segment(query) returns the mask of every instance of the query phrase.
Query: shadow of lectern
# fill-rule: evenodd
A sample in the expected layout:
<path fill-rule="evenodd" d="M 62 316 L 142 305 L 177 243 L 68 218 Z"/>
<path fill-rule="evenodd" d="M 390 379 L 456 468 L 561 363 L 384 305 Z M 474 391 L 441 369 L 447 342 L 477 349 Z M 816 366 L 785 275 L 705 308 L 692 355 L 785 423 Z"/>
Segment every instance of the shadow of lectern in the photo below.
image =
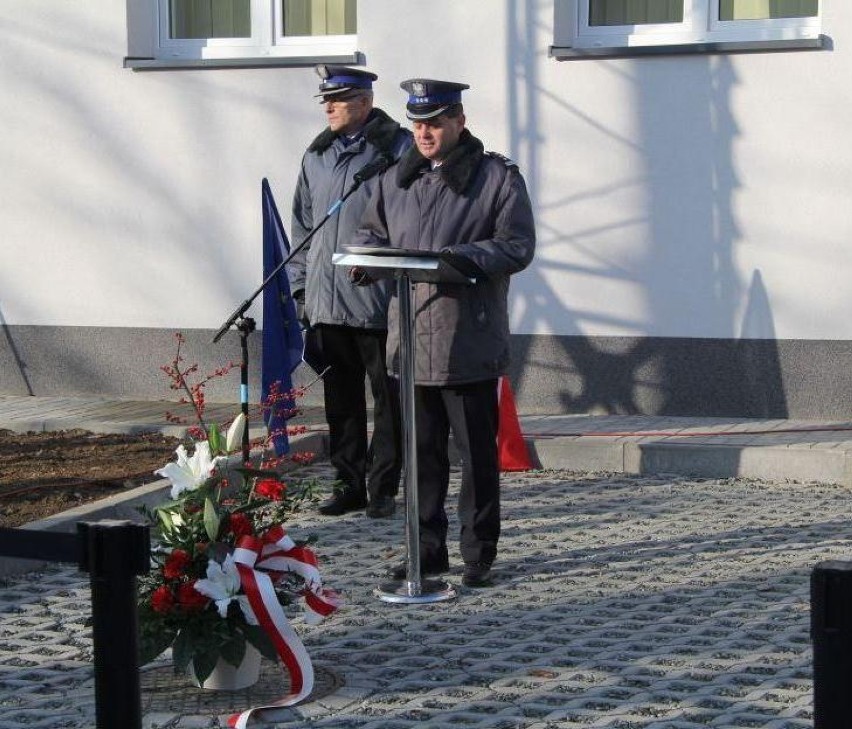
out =
<path fill-rule="evenodd" d="M 413 285 L 422 282 L 438 283 L 475 284 L 475 279 L 466 275 L 454 264 L 454 255 L 410 249 L 353 246 L 345 249 L 346 253 L 335 253 L 332 258 L 333 264 L 364 269 L 372 278 L 396 278 L 399 310 L 400 396 L 403 438 L 403 456 L 406 511 L 406 579 L 385 582 L 378 587 L 376 593 L 380 600 L 395 603 L 416 604 L 438 602 L 456 597 L 454 589 L 445 581 L 432 579 L 422 580 L 420 574 L 419 529 L 415 405 L 414 394 L 414 361 L 415 351 L 413 297 Z"/>

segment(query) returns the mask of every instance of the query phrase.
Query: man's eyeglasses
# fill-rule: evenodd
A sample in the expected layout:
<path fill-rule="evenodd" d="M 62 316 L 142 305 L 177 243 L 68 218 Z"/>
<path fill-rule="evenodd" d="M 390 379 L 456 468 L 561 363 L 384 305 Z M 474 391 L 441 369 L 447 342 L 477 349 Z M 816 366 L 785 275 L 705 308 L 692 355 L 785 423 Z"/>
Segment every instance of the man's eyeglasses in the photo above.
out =
<path fill-rule="evenodd" d="M 361 94 L 345 94 L 325 97 L 321 103 L 327 104 L 330 103 L 341 103 L 341 104 L 355 101 L 364 98 Z"/>

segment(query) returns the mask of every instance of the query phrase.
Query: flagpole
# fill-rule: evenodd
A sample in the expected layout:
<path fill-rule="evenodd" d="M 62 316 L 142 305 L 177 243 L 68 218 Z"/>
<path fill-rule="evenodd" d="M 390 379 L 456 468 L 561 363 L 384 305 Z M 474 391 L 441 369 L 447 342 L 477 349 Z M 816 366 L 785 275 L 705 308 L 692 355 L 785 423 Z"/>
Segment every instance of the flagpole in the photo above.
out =
<path fill-rule="evenodd" d="M 256 328 L 255 320 L 245 315 L 252 303 L 277 276 L 301 249 L 305 247 L 333 215 L 338 212 L 344 203 L 365 181 L 387 169 L 394 161 L 392 156 L 384 154 L 366 165 L 354 174 L 352 184 L 338 200 L 332 204 L 322 219 L 308 233 L 302 241 L 291 249 L 289 253 L 264 279 L 254 292 L 238 306 L 218 330 L 211 343 L 216 344 L 234 324 L 240 333 L 241 345 L 241 356 L 240 371 L 241 375 L 240 392 L 241 410 L 246 418 L 246 426 L 243 434 L 242 453 L 244 463 L 248 463 L 250 456 L 249 431 L 249 389 L 248 374 L 249 370 L 248 337 Z"/>
<path fill-rule="evenodd" d="M 292 248 L 290 252 L 263 281 L 253 293 L 237 307 L 230 317 L 223 324 L 212 339 L 211 343 L 217 343 L 239 318 L 243 317 L 256 298 L 284 267 L 316 234 L 325 224 L 340 208 L 343 204 L 360 186 L 368 178 L 361 178 L 356 174 L 352 186 L 329 209 L 320 221 L 306 236 L 300 243 Z"/>

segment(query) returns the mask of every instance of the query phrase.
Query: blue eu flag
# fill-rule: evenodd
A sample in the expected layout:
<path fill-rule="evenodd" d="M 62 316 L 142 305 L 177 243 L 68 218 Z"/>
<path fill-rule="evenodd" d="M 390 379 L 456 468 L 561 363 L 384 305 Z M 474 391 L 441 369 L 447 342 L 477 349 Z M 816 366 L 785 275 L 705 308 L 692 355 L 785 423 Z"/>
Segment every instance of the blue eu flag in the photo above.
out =
<path fill-rule="evenodd" d="M 265 287 L 263 294 L 262 367 L 261 377 L 262 389 L 262 402 L 266 405 L 271 393 L 277 392 L 284 396 L 292 390 L 292 373 L 302 358 L 303 345 L 301 329 L 298 321 L 286 271 L 282 269 Z M 262 182 L 263 246 L 263 279 L 264 281 L 289 253 L 290 247 L 268 182 L 265 177 Z M 278 396 L 272 407 L 264 411 L 264 419 L 269 432 L 274 434 L 272 439 L 276 453 L 279 457 L 290 450 L 285 426 L 294 406 L 293 398 L 282 398 Z"/>

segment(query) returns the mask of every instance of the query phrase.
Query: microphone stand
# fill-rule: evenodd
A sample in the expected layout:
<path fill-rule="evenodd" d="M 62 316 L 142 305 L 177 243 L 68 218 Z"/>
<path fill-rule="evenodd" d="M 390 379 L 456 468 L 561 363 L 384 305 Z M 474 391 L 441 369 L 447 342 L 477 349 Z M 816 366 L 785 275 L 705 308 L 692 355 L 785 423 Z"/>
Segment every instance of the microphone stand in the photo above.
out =
<path fill-rule="evenodd" d="M 219 329 L 211 341 L 212 345 L 217 343 L 232 326 L 239 320 L 236 327 L 240 333 L 241 351 L 240 373 L 241 377 L 240 392 L 241 410 L 247 419 L 242 441 L 242 453 L 244 464 L 249 462 L 249 439 L 248 348 L 248 337 L 256 328 L 255 319 L 244 315 L 256 298 L 284 267 L 316 234 L 354 192 L 368 179 L 388 166 L 386 162 L 383 168 L 374 162 L 367 165 L 353 177 L 353 184 L 328 210 L 323 218 L 314 226 L 300 243 L 291 249 L 289 253 L 263 281 L 253 293 L 237 307 Z"/>

